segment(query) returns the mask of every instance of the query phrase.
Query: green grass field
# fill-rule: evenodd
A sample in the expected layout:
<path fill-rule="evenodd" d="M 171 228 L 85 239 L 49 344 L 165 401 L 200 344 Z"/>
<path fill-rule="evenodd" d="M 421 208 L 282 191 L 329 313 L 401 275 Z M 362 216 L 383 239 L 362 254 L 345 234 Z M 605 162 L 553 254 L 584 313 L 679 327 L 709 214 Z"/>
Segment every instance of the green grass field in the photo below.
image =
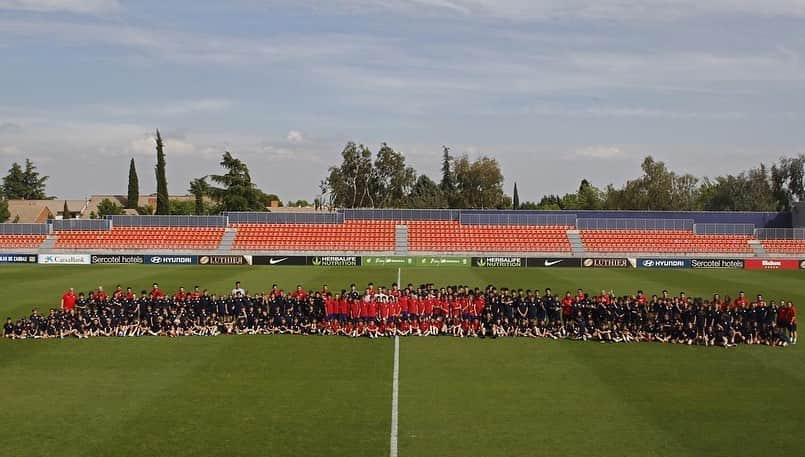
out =
<path fill-rule="evenodd" d="M 32 341 L 0 340 L 0 456 L 308 456 L 389 456 L 393 354 L 393 340 L 352 340 L 334 337 L 235 336 L 211 338 L 147 338 Z M 402 339 L 400 345 L 399 406 L 399 456 L 792 456 L 805 454 L 805 357 L 801 345 L 788 348 L 744 347 L 729 349 L 650 344 L 612 345 L 579 342 L 514 339 L 492 341 L 443 338 Z M 326 282 L 333 289 L 370 282 L 388 285 L 397 278 L 397 269 L 378 268 L 103 266 L 0 266 L 0 288 L 6 292 L 0 307 L 0 318 L 26 316 L 34 305 L 43 310 L 56 305 L 63 290 L 71 286 L 85 291 L 101 285 L 111 290 L 116 284 L 142 289 L 157 281 L 168 291 L 197 284 L 222 293 L 239 280 L 251 291 L 269 290 L 273 282 L 287 289 L 299 284 L 317 289 Z M 535 269 L 507 270 L 403 269 L 402 282 L 533 288 L 610 290 L 623 295 L 641 288 L 650 294 L 667 287 L 672 293 L 735 295 L 739 289 L 794 301 L 801 310 L 805 301 L 805 272 L 762 271 Z"/>

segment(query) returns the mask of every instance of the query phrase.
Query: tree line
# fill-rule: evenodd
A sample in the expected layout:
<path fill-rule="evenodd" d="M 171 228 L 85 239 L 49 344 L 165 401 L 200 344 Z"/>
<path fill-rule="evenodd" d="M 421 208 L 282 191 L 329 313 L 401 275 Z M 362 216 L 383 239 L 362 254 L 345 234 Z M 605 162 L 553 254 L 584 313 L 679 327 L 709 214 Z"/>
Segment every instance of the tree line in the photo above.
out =
<path fill-rule="evenodd" d="M 341 163 L 330 167 L 327 176 L 320 184 L 321 199 L 334 207 L 351 208 L 414 208 L 573 210 L 733 211 L 789 211 L 794 203 L 805 200 L 805 155 L 785 157 L 770 165 L 763 164 L 735 175 L 699 178 L 687 173 L 679 173 L 668 169 L 665 163 L 647 155 L 641 164 L 642 175 L 619 186 L 611 184 L 602 189 L 583 178 L 577 191 L 563 195 L 549 194 L 536 201 L 521 201 L 515 182 L 511 198 L 503 192 L 504 178 L 497 160 L 486 156 L 471 161 L 467 155 L 452 157 L 449 147 L 443 146 L 441 176 L 439 183 L 407 166 L 404 155 L 383 143 L 375 155 L 365 145 L 348 142 L 341 154 Z"/>
<path fill-rule="evenodd" d="M 504 177 L 497 159 L 485 155 L 471 161 L 467 154 L 454 157 L 447 145 L 442 148 L 439 182 L 407 165 L 405 155 L 383 142 L 375 154 L 365 145 L 349 141 L 342 150 L 340 163 L 329 167 L 313 203 L 316 207 L 347 208 L 594 210 L 716 211 L 789 211 L 794 203 L 805 200 L 805 155 L 801 154 L 758 166 L 737 174 L 701 178 L 671 170 L 662 162 L 647 155 L 641 164 L 642 174 L 618 186 L 610 184 L 602 188 L 583 178 L 577 190 L 563 195 L 549 194 L 536 201 L 521 201 L 516 182 L 511 197 L 504 192 Z M 102 200 L 92 217 L 123 213 L 128 208 L 141 214 L 165 214 L 196 215 L 218 214 L 224 211 L 263 211 L 280 198 L 258 188 L 253 181 L 247 164 L 227 150 L 222 154 L 220 174 L 211 174 L 190 180 L 188 187 L 192 200 L 171 199 L 168 193 L 165 144 L 158 129 L 155 136 L 156 208 L 139 206 L 139 181 L 134 158 L 129 161 L 127 197 L 123 205 L 109 199 Z M 48 176 L 42 176 L 30 159 L 26 159 L 23 166 L 14 162 L 0 185 L 0 223 L 9 220 L 8 199 L 32 200 L 51 199 L 45 189 Z M 287 204 L 308 206 L 307 200 Z M 64 217 L 71 217 L 65 200 Z"/>
<path fill-rule="evenodd" d="M 442 158 L 442 175 L 439 184 L 424 174 L 418 176 L 415 170 L 406 164 L 405 156 L 384 142 L 374 156 L 368 147 L 349 141 L 341 153 L 341 163 L 330 167 L 327 176 L 320 184 L 320 196 L 317 200 L 332 207 L 347 208 L 458 208 L 501 209 L 511 207 L 512 199 L 503 192 L 503 175 L 496 159 L 485 156 L 471 161 L 467 155 L 453 157 L 448 147 L 443 147 Z"/>

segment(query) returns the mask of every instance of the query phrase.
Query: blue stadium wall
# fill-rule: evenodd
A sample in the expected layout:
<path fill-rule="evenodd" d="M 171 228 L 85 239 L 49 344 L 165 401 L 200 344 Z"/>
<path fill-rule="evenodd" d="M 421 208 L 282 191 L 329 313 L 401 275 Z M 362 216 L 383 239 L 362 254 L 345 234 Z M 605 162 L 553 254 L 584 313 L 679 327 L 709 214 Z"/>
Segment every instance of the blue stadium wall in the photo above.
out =
<path fill-rule="evenodd" d="M 713 212 L 633 211 L 525 211 L 501 210 L 496 212 L 502 214 L 541 214 L 545 215 L 552 214 L 563 214 L 571 213 L 575 214 L 580 218 L 604 218 L 619 219 L 628 218 L 651 219 L 691 219 L 698 224 L 712 223 L 725 224 L 753 224 L 758 228 L 790 228 L 792 224 L 792 216 L 790 212 Z M 489 211 L 479 210 L 463 210 L 462 214 L 489 214 Z"/>
<path fill-rule="evenodd" d="M 498 215 L 503 216 L 516 215 L 520 217 L 553 215 L 558 216 L 574 215 L 579 218 L 612 219 L 681 219 L 692 220 L 697 224 L 751 224 L 758 228 L 792 228 L 792 214 L 788 212 L 723 212 L 641 211 L 561 211 L 503 210 L 417 210 L 395 209 L 342 209 L 337 211 L 342 214 L 346 220 L 358 219 L 365 220 L 460 220 L 462 215 Z"/>

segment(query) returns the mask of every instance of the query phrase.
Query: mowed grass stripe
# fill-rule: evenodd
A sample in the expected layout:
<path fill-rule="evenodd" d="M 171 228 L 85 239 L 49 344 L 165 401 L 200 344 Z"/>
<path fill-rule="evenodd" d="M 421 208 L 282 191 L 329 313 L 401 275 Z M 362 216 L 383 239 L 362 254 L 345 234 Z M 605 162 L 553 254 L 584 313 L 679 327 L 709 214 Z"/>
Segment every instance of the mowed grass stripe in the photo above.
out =
<path fill-rule="evenodd" d="M 777 348 L 746 347 L 731 351 L 720 349 L 647 344 L 609 345 L 578 342 L 513 339 L 494 340 L 406 339 L 401 358 L 400 425 L 400 455 L 493 456 L 522 455 L 559 456 L 609 455 L 613 456 L 796 455 L 805 443 L 799 431 L 805 418 L 799 402 L 805 397 L 802 380 L 783 371 L 758 369 L 756 357 L 802 366 L 802 351 L 791 352 Z"/>
<path fill-rule="evenodd" d="M 390 341 L 352 341 L 338 338 L 260 337 L 238 337 L 168 339 L 156 338 L 16 342 L 0 346 L 0 355 L 14 350 L 25 354 L 14 363 L 0 366 L 5 409 L 25 413 L 0 415 L 0 439 L 7 455 L 174 455 L 178 456 L 215 455 L 375 455 L 388 449 L 390 374 L 392 346 Z M 34 346 L 49 346 L 45 351 Z"/>

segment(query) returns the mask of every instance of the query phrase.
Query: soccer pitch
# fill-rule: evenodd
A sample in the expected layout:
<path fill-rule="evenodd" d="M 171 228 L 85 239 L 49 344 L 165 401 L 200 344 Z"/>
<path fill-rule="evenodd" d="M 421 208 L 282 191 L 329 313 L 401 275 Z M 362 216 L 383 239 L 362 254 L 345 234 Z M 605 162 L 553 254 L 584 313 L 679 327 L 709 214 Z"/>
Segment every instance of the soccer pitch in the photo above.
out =
<path fill-rule="evenodd" d="M 394 341 L 312 336 L 224 336 L 211 338 L 111 338 L 0 341 L 0 405 L 0 456 L 126 456 L 304 456 L 311 455 L 388 456 L 390 451 Z M 800 345 L 787 348 L 744 346 L 727 349 L 645 343 L 619 344 L 523 339 L 476 340 L 443 337 L 409 338 L 399 340 L 398 456 L 738 456 L 801 455 L 805 450 L 805 356 Z M 397 268 L 90 266 L 0 266 L 0 285 L 7 295 L 0 305 L 0 318 L 26 316 L 34 305 L 45 313 L 69 286 L 83 292 L 102 285 L 109 291 L 119 284 L 141 290 L 156 280 L 165 291 L 198 285 L 216 292 L 229 291 L 237 279 L 251 292 L 268 291 L 275 282 L 287 290 L 299 284 L 316 291 L 325 283 L 337 291 L 351 283 L 388 285 L 397 280 Z M 773 299 L 787 298 L 803 309 L 805 273 L 798 271 L 569 269 L 490 269 L 410 268 L 401 270 L 401 282 L 551 289 L 557 294 L 580 287 L 589 292 L 614 289 L 616 294 L 629 294 L 641 288 L 650 295 L 663 289 L 708 297 L 714 292 L 735 297 L 739 289 Z"/>

